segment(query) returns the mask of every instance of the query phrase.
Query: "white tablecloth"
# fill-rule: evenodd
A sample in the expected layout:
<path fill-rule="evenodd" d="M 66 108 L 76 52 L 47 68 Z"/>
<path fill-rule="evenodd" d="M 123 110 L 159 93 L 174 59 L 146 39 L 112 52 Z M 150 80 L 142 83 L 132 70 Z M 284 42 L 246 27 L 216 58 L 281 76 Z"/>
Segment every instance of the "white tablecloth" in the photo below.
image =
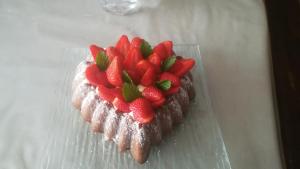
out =
<path fill-rule="evenodd" d="M 7 169 L 24 168 L 33 169 L 42 153 L 43 146 L 48 134 L 44 131 L 51 127 L 47 114 L 55 111 L 55 107 L 57 78 L 65 68 L 59 63 L 62 55 L 62 49 L 73 47 L 86 47 L 93 42 L 104 46 L 114 43 L 120 34 L 127 34 L 132 37 L 138 35 L 143 37 L 152 43 L 167 39 L 171 39 L 177 43 L 199 43 L 204 60 L 213 107 L 220 125 L 233 169 L 280 169 L 281 165 L 276 131 L 274 107 L 271 84 L 270 59 L 268 51 L 268 38 L 265 12 L 263 2 L 259 0 L 163 0 L 158 8 L 144 9 L 138 13 L 128 16 L 115 16 L 105 12 L 101 9 L 97 0 L 25 0 L 0 0 L 0 115 L 0 168 Z"/>

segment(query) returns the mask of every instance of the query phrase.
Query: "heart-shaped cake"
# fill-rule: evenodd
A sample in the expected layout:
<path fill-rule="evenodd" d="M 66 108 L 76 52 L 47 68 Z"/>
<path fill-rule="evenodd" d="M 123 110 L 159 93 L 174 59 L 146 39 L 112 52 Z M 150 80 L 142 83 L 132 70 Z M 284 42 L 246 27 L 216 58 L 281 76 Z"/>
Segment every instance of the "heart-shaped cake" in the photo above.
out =
<path fill-rule="evenodd" d="M 78 66 L 75 75 L 72 86 L 73 95 L 72 100 L 73 105 L 81 111 L 82 118 L 91 124 L 92 131 L 104 133 L 105 138 L 112 140 L 117 144 L 120 151 L 129 149 L 134 159 L 140 163 L 144 163 L 147 159 L 152 145 L 160 144 L 163 136 L 171 132 L 174 125 L 181 123 L 185 114 L 187 113 L 190 101 L 194 98 L 195 92 L 193 85 L 193 79 L 190 71 L 195 64 L 194 59 L 178 56 L 173 52 L 173 41 L 164 41 L 152 48 L 150 44 L 142 38 L 136 37 L 130 41 L 126 35 L 122 35 L 115 46 L 111 46 L 106 48 L 102 48 L 95 45 L 90 45 L 91 56 L 82 61 Z"/>

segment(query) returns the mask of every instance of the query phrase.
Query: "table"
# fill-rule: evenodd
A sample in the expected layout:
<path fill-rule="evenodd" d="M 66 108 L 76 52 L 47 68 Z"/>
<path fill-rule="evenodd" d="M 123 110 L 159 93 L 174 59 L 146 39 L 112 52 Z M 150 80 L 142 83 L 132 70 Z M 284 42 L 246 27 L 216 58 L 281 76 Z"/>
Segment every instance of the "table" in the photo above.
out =
<path fill-rule="evenodd" d="M 180 44 L 189 43 L 199 43 L 204 61 L 213 107 L 220 125 L 233 169 L 280 169 L 281 165 L 276 126 L 269 51 L 267 25 L 263 1 L 257 0 L 189 0 L 185 1 L 175 0 L 163 0 L 157 8 L 144 9 L 138 13 L 128 16 L 116 16 L 106 13 L 101 9 L 97 0 L 86 1 L 82 0 L 55 0 L 49 1 L 23 0 L 0 0 L 0 89 L 1 97 L 0 108 L 1 112 L 0 125 L 0 168 L 35 168 L 37 159 L 43 154 L 42 143 L 46 141 L 46 131 L 50 126 L 47 114 L 55 111 L 55 102 L 57 78 L 64 69 L 60 62 L 63 49 L 73 47 L 87 47 L 91 42 L 106 46 L 113 43 L 121 33 L 131 36 L 142 36 L 153 44 L 166 39 L 170 39 Z"/>

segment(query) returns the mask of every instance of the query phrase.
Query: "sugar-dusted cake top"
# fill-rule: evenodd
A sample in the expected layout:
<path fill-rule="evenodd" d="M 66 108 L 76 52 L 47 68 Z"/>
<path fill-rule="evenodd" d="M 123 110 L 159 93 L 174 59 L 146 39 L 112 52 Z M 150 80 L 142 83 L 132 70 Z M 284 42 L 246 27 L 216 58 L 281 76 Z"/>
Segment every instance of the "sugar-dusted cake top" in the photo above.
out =
<path fill-rule="evenodd" d="M 86 77 L 90 84 L 96 87 L 100 98 L 110 103 L 121 113 L 127 113 L 132 112 L 134 119 L 141 123 L 148 123 L 152 121 L 156 109 L 164 105 L 167 97 L 178 92 L 181 85 L 180 78 L 184 76 L 194 66 L 195 62 L 193 59 L 176 56 L 173 50 L 173 41 L 164 41 L 152 48 L 148 42 L 138 37 L 132 38 L 131 43 L 126 35 L 122 35 L 115 46 L 110 46 L 104 49 L 104 48 L 94 45 L 90 45 L 90 50 L 94 60 L 86 69 L 85 72 Z"/>

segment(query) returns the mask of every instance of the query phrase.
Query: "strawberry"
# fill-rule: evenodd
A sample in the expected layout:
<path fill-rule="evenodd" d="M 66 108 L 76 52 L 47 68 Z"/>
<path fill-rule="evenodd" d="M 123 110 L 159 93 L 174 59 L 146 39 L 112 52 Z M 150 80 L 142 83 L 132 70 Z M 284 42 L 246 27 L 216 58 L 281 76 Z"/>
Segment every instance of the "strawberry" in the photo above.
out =
<path fill-rule="evenodd" d="M 161 59 L 157 53 L 155 53 L 151 54 L 148 58 L 148 61 L 159 68 L 160 68 L 161 64 Z"/>
<path fill-rule="evenodd" d="M 166 91 L 164 91 L 164 93 L 166 96 L 169 95 L 177 93 L 179 91 L 179 87 L 181 86 L 176 86 L 174 87 L 173 87 Z"/>
<path fill-rule="evenodd" d="M 148 86 L 150 87 L 147 87 L 143 90 L 142 95 L 145 98 L 151 102 L 155 102 L 160 100 L 164 98 L 163 94 L 162 94 L 161 90 L 160 90 L 157 88 L 152 86 Z"/>
<path fill-rule="evenodd" d="M 86 69 L 85 74 L 87 79 L 91 84 L 96 86 L 100 84 L 103 85 L 108 86 L 109 84 L 107 78 L 106 73 L 101 71 L 100 70 L 96 64 L 91 64 L 93 65 L 89 65 Z"/>
<path fill-rule="evenodd" d="M 115 96 L 115 91 L 112 89 L 105 87 L 107 86 L 102 85 L 98 85 L 98 93 L 100 98 L 107 101 L 112 102 L 114 100 Z"/>
<path fill-rule="evenodd" d="M 136 64 L 136 69 L 135 69 L 142 77 L 144 74 L 148 69 L 153 67 L 153 66 L 148 60 L 144 60 L 144 59 L 140 61 Z"/>
<path fill-rule="evenodd" d="M 151 103 L 154 108 L 156 108 L 162 106 L 166 100 L 164 97 L 163 98 L 157 101 Z"/>
<path fill-rule="evenodd" d="M 116 57 L 120 57 L 121 64 L 122 62 L 123 64 L 124 57 L 116 48 L 112 47 L 108 47 L 106 50 L 106 54 L 109 60 L 109 62 L 112 62 L 113 58 Z"/>
<path fill-rule="evenodd" d="M 130 48 L 130 44 L 127 36 L 126 35 L 122 35 L 116 45 L 116 49 L 122 54 L 124 55 L 122 56 L 127 56 L 128 52 Z"/>
<path fill-rule="evenodd" d="M 171 73 L 167 72 L 163 72 L 160 76 L 160 80 L 162 81 L 163 80 L 169 80 L 171 81 L 171 85 L 172 87 L 176 86 L 180 86 L 180 79 L 178 77 Z"/>
<path fill-rule="evenodd" d="M 135 67 L 138 62 L 143 59 L 141 52 L 138 48 L 134 48 L 130 50 L 126 58 L 125 57 L 125 61 L 123 63 L 126 70 L 135 70 Z"/>
<path fill-rule="evenodd" d="M 141 78 L 141 77 L 137 71 L 129 70 L 127 70 L 127 72 L 135 84 L 139 84 L 139 82 Z"/>
<path fill-rule="evenodd" d="M 173 55 L 174 54 L 173 49 L 173 42 L 171 41 L 165 41 L 163 42 L 162 42 L 165 47 L 165 48 L 167 52 L 168 57 Z"/>
<path fill-rule="evenodd" d="M 193 59 L 177 59 L 173 66 L 170 68 L 169 72 L 170 72 L 174 74 L 179 77 L 181 77 L 187 73 L 194 65 L 195 64 L 195 60 Z"/>
<path fill-rule="evenodd" d="M 144 98 L 139 98 L 130 103 L 129 108 L 133 113 L 133 115 L 134 119 L 141 123 L 147 123 L 151 122 L 154 117 L 154 110 L 153 110 L 151 105 L 148 100 L 147 100 Z"/>
<path fill-rule="evenodd" d="M 167 51 L 163 43 L 161 43 L 159 44 L 153 48 L 153 53 L 155 53 L 159 55 L 161 59 L 162 60 L 166 59 L 168 56 L 168 55 Z"/>
<path fill-rule="evenodd" d="M 110 65 L 108 67 L 106 71 L 107 77 L 107 78 L 110 83 L 111 84 L 117 87 L 118 87 L 122 86 L 123 82 L 122 77 L 122 62 L 121 64 L 120 59 L 119 57 L 115 57 L 112 61 Z"/>
<path fill-rule="evenodd" d="M 113 101 L 112 103 L 116 109 L 122 112 L 130 112 L 129 105 L 129 104 L 122 99 L 116 97 Z"/>
<path fill-rule="evenodd" d="M 156 78 L 156 73 L 154 68 L 151 67 L 148 69 L 147 70 L 142 77 L 140 81 L 140 85 L 141 84 L 144 86 L 149 86 L 153 84 Z"/>
<path fill-rule="evenodd" d="M 95 61 L 96 59 L 97 54 L 101 51 L 104 51 L 104 49 L 93 44 L 91 46 L 90 44 L 90 48 L 89 46 L 92 55 L 94 59 Z"/>
<path fill-rule="evenodd" d="M 140 48 L 143 41 L 144 40 L 138 37 L 134 37 L 131 42 L 131 48 Z"/>

